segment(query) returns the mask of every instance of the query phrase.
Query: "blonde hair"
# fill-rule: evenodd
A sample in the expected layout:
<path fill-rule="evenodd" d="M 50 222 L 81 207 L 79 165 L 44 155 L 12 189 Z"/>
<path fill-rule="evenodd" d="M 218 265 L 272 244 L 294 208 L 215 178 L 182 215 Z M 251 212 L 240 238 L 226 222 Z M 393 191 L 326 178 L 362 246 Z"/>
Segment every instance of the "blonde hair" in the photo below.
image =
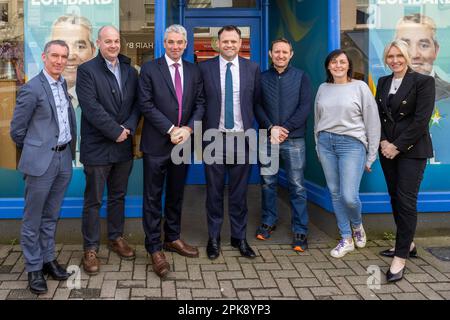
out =
<path fill-rule="evenodd" d="M 384 63 L 387 67 L 387 57 L 389 52 L 392 47 L 396 47 L 402 54 L 405 59 L 408 66 L 409 67 L 411 67 L 411 58 L 408 51 L 408 47 L 409 47 L 408 43 L 403 40 L 398 39 L 391 42 L 386 45 L 383 56 Z"/>

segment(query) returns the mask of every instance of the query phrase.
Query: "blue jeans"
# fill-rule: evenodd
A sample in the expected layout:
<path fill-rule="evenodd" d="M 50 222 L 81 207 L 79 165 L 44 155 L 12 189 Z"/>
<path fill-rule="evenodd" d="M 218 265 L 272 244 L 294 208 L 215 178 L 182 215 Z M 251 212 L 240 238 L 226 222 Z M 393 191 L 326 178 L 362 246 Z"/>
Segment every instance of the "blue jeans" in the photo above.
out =
<path fill-rule="evenodd" d="M 328 132 L 320 132 L 317 144 L 317 150 L 331 196 L 339 230 L 342 238 L 348 238 L 352 236 L 352 232 L 350 224 L 354 226 L 358 226 L 362 224 L 361 208 L 361 202 L 359 196 L 359 189 L 366 162 L 366 150 L 364 145 L 358 139 L 344 135 L 339 135 Z"/>
<path fill-rule="evenodd" d="M 288 181 L 288 188 L 292 214 L 291 223 L 293 232 L 306 235 L 308 230 L 308 220 L 306 196 L 306 190 L 304 186 L 305 146 L 305 142 L 304 138 L 288 139 L 279 146 L 279 153 L 271 155 L 273 160 L 276 156 L 284 161 L 284 167 Z M 275 225 L 278 221 L 277 204 L 277 196 L 278 174 L 274 172 L 274 174 L 265 175 L 261 174 L 262 182 L 262 223 L 271 226 Z"/>

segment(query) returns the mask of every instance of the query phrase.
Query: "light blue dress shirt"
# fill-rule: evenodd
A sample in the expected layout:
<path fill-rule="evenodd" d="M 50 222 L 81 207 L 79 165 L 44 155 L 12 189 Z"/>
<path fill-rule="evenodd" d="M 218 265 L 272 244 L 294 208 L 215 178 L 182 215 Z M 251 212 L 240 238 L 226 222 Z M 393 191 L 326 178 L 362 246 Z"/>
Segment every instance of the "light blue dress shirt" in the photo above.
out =
<path fill-rule="evenodd" d="M 63 87 L 64 79 L 61 75 L 58 80 L 56 80 L 50 76 L 44 68 L 43 72 L 51 88 L 57 112 L 59 129 L 58 143 L 57 144 L 58 146 L 66 144 L 70 142 L 72 138 L 70 130 L 69 114 L 69 110 L 70 104 L 67 98 Z"/>
<path fill-rule="evenodd" d="M 105 59 L 106 64 L 108 68 L 114 75 L 117 81 L 119 88 L 122 94 L 121 74 L 120 69 L 120 63 L 117 58 L 117 61 L 115 65 L 115 67 L 109 60 Z"/>

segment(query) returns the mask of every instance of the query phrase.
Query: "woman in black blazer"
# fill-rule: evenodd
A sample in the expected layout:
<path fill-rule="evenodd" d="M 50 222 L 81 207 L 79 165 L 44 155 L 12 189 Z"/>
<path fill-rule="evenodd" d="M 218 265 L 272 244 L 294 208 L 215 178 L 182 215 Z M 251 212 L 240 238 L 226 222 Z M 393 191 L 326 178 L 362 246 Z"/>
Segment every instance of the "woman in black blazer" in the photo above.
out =
<path fill-rule="evenodd" d="M 395 258 L 386 274 L 388 282 L 394 282 L 402 279 L 407 256 L 417 256 L 417 251 L 413 242 L 417 221 L 417 198 L 427 160 L 433 156 L 433 151 L 431 139 L 429 132 L 429 122 L 434 108 L 435 90 L 434 78 L 414 72 L 410 67 L 410 58 L 408 54 L 408 44 L 401 40 L 396 40 L 387 45 L 384 52 L 384 62 L 393 72 L 390 76 L 381 77 L 378 81 L 376 99 L 378 106 L 381 123 L 380 161 L 386 181 L 391 201 L 392 210 L 397 228 L 395 248 L 383 251 L 379 254 Z"/>

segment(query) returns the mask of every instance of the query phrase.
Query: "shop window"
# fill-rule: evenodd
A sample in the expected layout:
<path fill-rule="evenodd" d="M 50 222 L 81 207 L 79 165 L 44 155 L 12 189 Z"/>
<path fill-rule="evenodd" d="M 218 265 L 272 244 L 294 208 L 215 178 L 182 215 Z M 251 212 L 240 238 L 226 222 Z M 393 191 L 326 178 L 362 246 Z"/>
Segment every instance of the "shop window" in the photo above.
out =
<path fill-rule="evenodd" d="M 23 61 L 23 43 L 24 39 L 23 32 L 23 25 L 24 21 L 23 10 L 23 1 L 11 0 L 9 1 L 0 1 L 0 80 L 16 80 L 18 85 L 22 84 L 24 82 Z"/>
<path fill-rule="evenodd" d="M 154 58 L 154 38 L 155 16 L 155 0 L 146 0 L 132 1 L 120 0 L 120 26 L 122 45 L 122 53 L 131 58 L 134 65 L 138 70 L 146 62 Z"/>
<path fill-rule="evenodd" d="M 121 49 L 121 53 L 132 59 L 132 63 L 137 70 L 140 70 L 141 66 L 146 62 L 154 59 L 154 41 L 155 19 L 155 0 L 142 0 L 136 1 L 120 0 L 120 13 Z M 133 142 L 134 152 L 137 157 L 141 157 L 142 155 L 139 148 L 143 122 L 141 121 L 136 131 Z"/>
<path fill-rule="evenodd" d="M 0 0 L 0 158 L 0 168 L 16 169 L 18 159 L 15 146 L 9 135 L 9 129 L 15 104 L 16 95 L 20 86 L 24 84 L 26 79 L 30 79 L 38 74 L 42 68 L 41 53 L 46 42 L 55 39 L 65 40 L 70 48 L 70 54 L 68 63 L 63 75 L 67 82 L 77 117 L 77 125 L 80 125 L 81 112 L 75 90 L 77 69 L 79 65 L 95 57 L 97 53 L 96 43 L 98 29 L 104 25 L 113 25 L 120 26 L 122 53 L 131 58 L 133 66 L 139 71 L 142 64 L 154 58 L 155 0 L 112 0 L 108 3 L 96 2 L 92 4 L 70 5 L 62 1 L 46 1 Z M 79 160 L 79 145 L 76 156 L 75 167 L 81 167 Z M 136 146 L 140 143 L 136 140 Z"/>
<path fill-rule="evenodd" d="M 0 168 L 15 169 L 18 158 L 16 148 L 9 135 L 10 123 L 14 109 L 17 89 L 25 82 L 24 69 L 24 37 L 23 30 L 24 24 L 23 5 L 23 1 L 10 0 L 8 1 L 0 1 Z"/>
<path fill-rule="evenodd" d="M 219 55 L 219 50 L 217 46 L 217 35 L 220 28 L 218 27 L 195 27 L 194 30 L 194 62 L 201 62 L 209 59 Z M 241 31 L 242 45 L 240 52 L 240 56 L 245 58 L 250 59 L 251 52 L 250 47 L 250 27 L 238 27 Z"/>
<path fill-rule="evenodd" d="M 363 28 L 367 26 L 369 22 L 370 12 L 370 6 L 368 2 L 370 1 L 366 0 L 357 0 L 356 3 L 356 26 L 360 28 Z"/>
<path fill-rule="evenodd" d="M 405 6 L 404 9 L 404 16 L 412 15 L 417 14 L 422 14 L 422 6 L 414 5 L 416 6 Z"/>
<path fill-rule="evenodd" d="M 341 48 L 345 49 L 353 63 L 354 75 L 354 79 L 367 80 L 368 70 L 368 59 L 369 27 L 371 27 L 373 23 L 373 10 L 369 3 L 369 0 L 341 0 Z"/>

